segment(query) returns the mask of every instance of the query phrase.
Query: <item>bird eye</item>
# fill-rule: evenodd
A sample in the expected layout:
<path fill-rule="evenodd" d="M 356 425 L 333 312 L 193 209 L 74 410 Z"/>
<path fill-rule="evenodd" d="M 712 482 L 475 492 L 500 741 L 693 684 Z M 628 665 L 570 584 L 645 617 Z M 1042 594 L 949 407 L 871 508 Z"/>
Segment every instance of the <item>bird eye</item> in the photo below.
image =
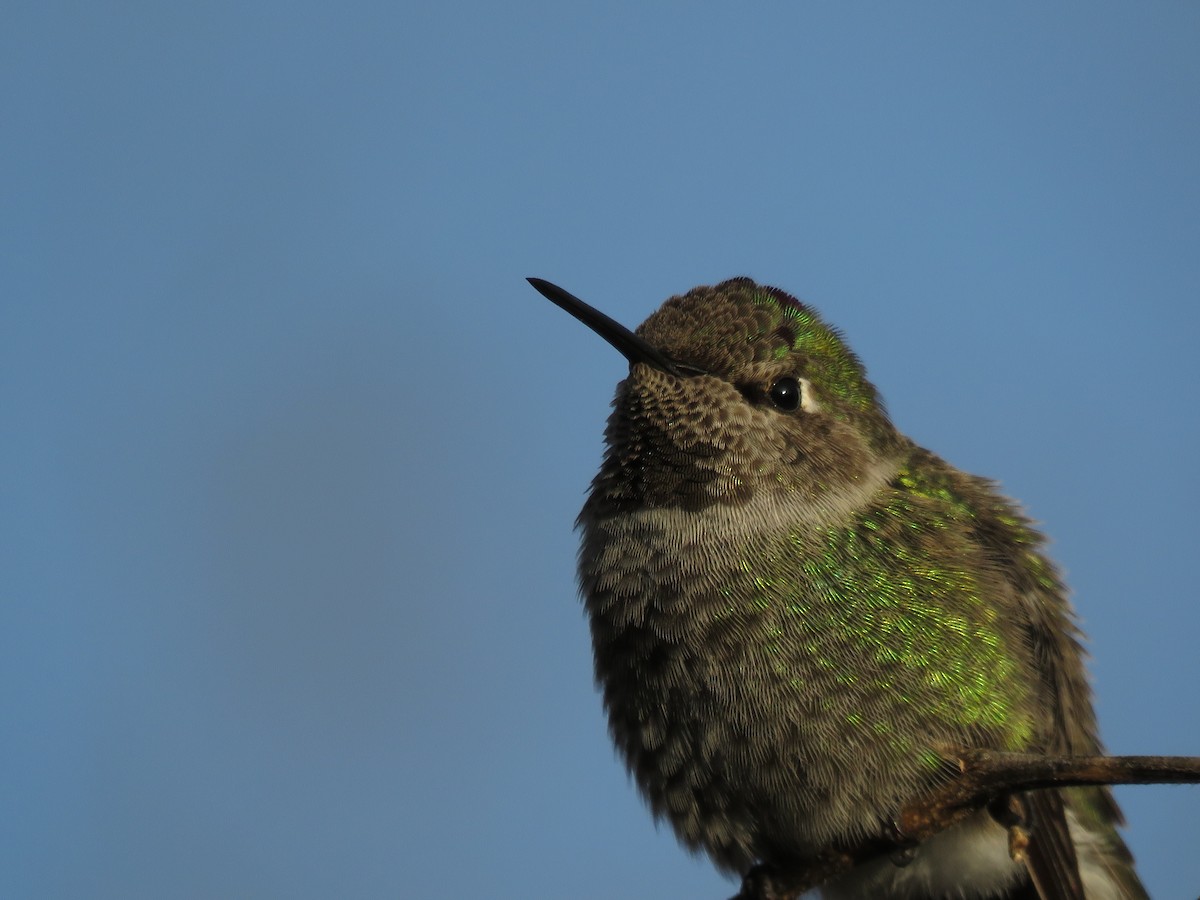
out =
<path fill-rule="evenodd" d="M 774 381 L 769 388 L 768 396 L 773 405 L 779 410 L 790 412 L 799 408 L 801 401 L 801 388 L 797 379 L 790 376 L 785 376 Z"/>

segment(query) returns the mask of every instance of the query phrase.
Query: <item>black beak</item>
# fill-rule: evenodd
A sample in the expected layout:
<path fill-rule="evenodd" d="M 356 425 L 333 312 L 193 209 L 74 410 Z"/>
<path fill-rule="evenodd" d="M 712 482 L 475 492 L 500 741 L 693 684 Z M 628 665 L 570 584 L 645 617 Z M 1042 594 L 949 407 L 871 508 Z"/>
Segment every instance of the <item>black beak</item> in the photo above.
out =
<path fill-rule="evenodd" d="M 682 367 L 626 327 L 563 289 L 545 280 L 533 277 L 526 279 L 538 292 L 577 319 L 604 339 L 626 357 L 631 364 L 640 362 L 681 378 L 699 372 L 691 367 Z"/>

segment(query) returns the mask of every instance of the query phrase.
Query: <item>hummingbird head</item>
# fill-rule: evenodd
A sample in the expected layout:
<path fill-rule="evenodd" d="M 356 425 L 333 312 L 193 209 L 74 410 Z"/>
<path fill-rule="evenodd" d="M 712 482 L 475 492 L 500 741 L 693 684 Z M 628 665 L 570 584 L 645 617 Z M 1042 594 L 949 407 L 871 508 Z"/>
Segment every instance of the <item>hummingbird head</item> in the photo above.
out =
<path fill-rule="evenodd" d="M 787 494 L 799 500 L 816 503 L 866 476 L 879 459 L 890 455 L 900 441 L 859 361 L 835 330 L 823 322 L 814 310 L 786 293 L 742 277 L 670 298 L 633 333 L 559 287 L 536 278 L 529 281 L 538 291 L 596 331 L 630 360 L 630 375 L 619 384 L 606 434 L 608 452 L 593 487 L 593 501 L 617 509 L 673 506 L 694 509 L 716 504 L 739 505 L 761 491 Z"/>

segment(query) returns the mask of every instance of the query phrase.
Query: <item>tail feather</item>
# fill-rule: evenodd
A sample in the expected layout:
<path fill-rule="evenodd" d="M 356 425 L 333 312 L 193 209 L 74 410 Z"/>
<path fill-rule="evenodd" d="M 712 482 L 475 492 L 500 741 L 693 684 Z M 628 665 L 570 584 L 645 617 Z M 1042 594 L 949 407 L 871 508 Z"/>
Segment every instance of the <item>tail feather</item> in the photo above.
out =
<path fill-rule="evenodd" d="M 1116 828 L 1123 821 L 1108 788 L 1072 788 L 1063 791 L 1068 823 L 1077 854 L 1086 897 L 1090 900 L 1150 900 L 1135 870 L 1133 857 Z"/>

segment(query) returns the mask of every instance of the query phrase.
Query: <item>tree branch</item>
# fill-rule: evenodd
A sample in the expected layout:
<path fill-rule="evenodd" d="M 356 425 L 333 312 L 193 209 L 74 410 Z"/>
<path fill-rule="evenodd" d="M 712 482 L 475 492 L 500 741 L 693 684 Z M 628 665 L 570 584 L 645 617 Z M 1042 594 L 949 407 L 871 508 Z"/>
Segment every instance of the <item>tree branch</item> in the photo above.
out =
<path fill-rule="evenodd" d="M 755 867 L 745 876 L 740 892 L 731 900 L 793 900 L 801 894 L 864 863 L 890 854 L 902 865 L 907 853 L 922 842 L 1008 795 L 1038 789 L 1126 784 L 1200 783 L 1200 757 L 1140 756 L 1060 757 L 978 750 L 967 752 L 958 758 L 959 775 L 935 789 L 932 793 L 901 808 L 894 823 L 895 833 L 890 839 L 876 840 L 853 847 L 826 850 L 804 864 L 785 868 L 767 863 Z"/>

